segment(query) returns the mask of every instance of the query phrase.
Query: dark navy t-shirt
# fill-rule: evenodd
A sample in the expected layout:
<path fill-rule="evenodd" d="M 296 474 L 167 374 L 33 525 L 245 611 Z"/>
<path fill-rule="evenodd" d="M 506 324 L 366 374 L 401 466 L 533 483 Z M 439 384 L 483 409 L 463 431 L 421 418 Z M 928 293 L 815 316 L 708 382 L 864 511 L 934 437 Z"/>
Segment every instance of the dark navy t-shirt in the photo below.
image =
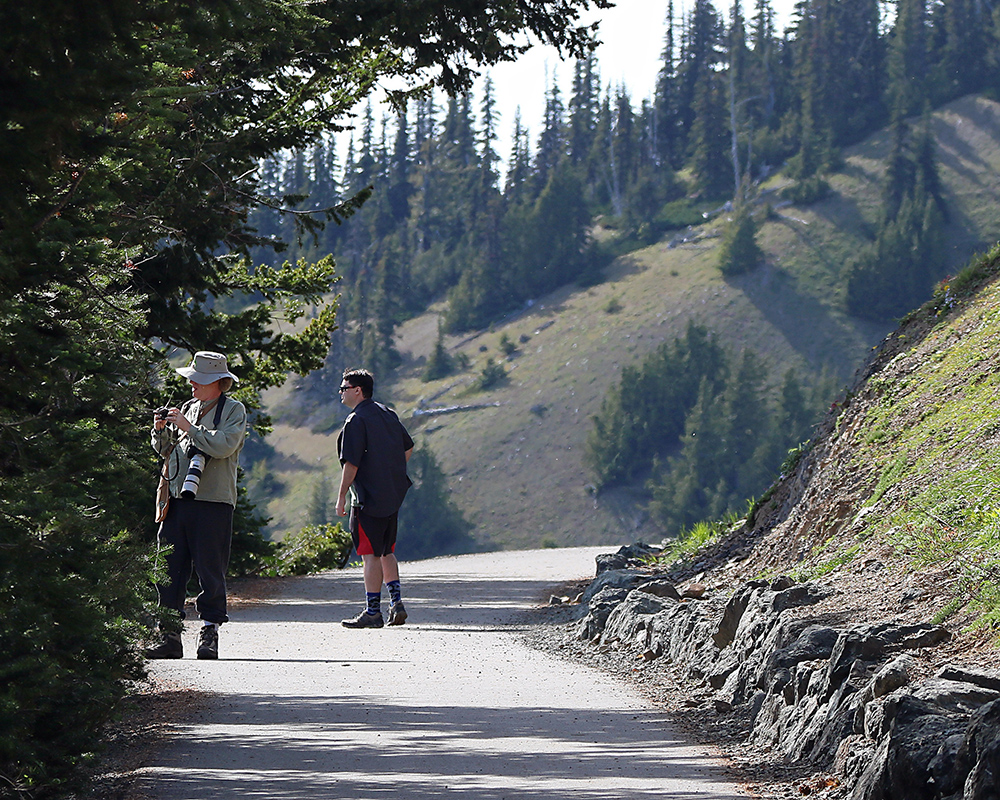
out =
<path fill-rule="evenodd" d="M 347 419 L 338 439 L 338 452 L 341 464 L 348 462 L 359 468 L 354 483 L 362 509 L 370 516 L 387 518 L 398 511 L 409 488 L 412 484 L 407 474 L 405 453 L 415 445 L 395 413 L 385 406 L 370 399 L 366 399 L 357 405 Z"/>

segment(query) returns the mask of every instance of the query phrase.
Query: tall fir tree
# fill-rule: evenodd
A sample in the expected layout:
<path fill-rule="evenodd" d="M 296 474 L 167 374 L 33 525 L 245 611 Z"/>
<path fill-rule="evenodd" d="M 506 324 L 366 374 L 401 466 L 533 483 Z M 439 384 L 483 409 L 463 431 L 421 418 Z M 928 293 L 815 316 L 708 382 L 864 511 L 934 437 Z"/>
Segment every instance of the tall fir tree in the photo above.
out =
<path fill-rule="evenodd" d="M 666 15 L 666 28 L 654 96 L 653 135 L 653 143 L 658 165 L 670 165 L 675 169 L 680 167 L 684 150 L 677 145 L 680 125 L 678 106 L 674 19 L 674 0 L 669 0 Z"/>
<path fill-rule="evenodd" d="M 887 103 L 894 121 L 921 111 L 926 97 L 927 57 L 927 25 L 926 0 L 899 0 L 897 4 L 896 20 L 891 33 L 887 61 Z"/>

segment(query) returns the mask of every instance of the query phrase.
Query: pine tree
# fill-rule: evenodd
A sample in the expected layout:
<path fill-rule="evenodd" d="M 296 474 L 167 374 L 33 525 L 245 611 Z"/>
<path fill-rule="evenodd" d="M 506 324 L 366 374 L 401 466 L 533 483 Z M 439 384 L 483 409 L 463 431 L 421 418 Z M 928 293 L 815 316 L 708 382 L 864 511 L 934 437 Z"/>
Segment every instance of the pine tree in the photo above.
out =
<path fill-rule="evenodd" d="M 719 266 L 724 276 L 732 276 L 751 271 L 763 261 L 764 255 L 756 241 L 757 225 L 752 214 L 752 204 L 742 191 L 737 194 L 737 199 L 725 228 L 719 254 Z"/>
<path fill-rule="evenodd" d="M 596 130 L 599 105 L 599 78 L 595 56 L 589 55 L 585 58 L 578 60 L 574 66 L 573 92 L 569 104 L 569 117 L 567 137 L 568 154 L 575 165 L 585 162 L 592 149 Z"/>
<path fill-rule="evenodd" d="M 678 146 L 687 153 L 697 148 L 690 141 L 694 136 L 693 131 L 703 111 L 702 105 L 706 91 L 711 85 L 716 66 L 721 61 L 722 55 L 721 49 L 723 26 L 716 10 L 710 0 L 696 0 L 684 31 L 680 57 L 677 69 L 677 100 L 679 136 Z"/>
<path fill-rule="evenodd" d="M 987 6 L 977 0 L 950 0 L 932 4 L 931 27 L 934 39 L 929 45 L 929 60 L 931 64 L 930 94 L 932 103 L 936 105 L 968 93 L 982 91 L 989 86 L 990 59 L 987 55 L 994 25 Z"/>
<path fill-rule="evenodd" d="M 558 84 L 554 75 L 547 89 L 542 131 L 539 136 L 534 159 L 533 182 L 536 198 L 549 181 L 550 174 L 561 161 L 565 151 L 564 124 L 564 108 Z"/>
<path fill-rule="evenodd" d="M 639 367 L 624 367 L 619 385 L 609 392 L 602 403 L 600 414 L 593 417 L 594 427 L 587 441 L 586 463 L 594 470 L 599 487 L 628 482 L 652 468 L 654 460 L 674 451 L 684 430 L 684 420 L 697 401 L 703 385 L 714 397 L 724 383 L 728 367 L 724 352 L 706 330 L 691 323 L 683 339 L 664 344 L 646 358 Z"/>
<path fill-rule="evenodd" d="M 330 503 L 331 495 L 330 478 L 324 473 L 314 484 L 307 507 L 305 524 L 312 525 L 324 525 L 332 522 L 333 508 Z"/>
<path fill-rule="evenodd" d="M 922 109 L 926 95 L 927 55 L 927 25 L 925 0 L 898 0 L 895 24 L 891 36 L 887 63 L 888 73 L 887 102 L 894 120 L 904 118 Z"/>
<path fill-rule="evenodd" d="M 848 267 L 846 275 L 846 306 L 849 312 L 859 317 L 882 321 L 901 317 L 929 297 L 935 275 L 939 274 L 944 260 L 943 221 L 943 203 L 935 193 L 939 186 L 930 131 L 930 117 L 926 115 L 922 134 L 917 137 L 915 148 L 907 135 L 907 127 L 901 123 L 894 125 L 894 147 L 886 174 L 883 205 L 876 238 Z"/>
<path fill-rule="evenodd" d="M 732 190 L 732 167 L 730 163 L 730 135 L 728 130 L 725 95 L 719 76 L 707 71 L 699 82 L 695 100 L 696 117 L 690 133 L 691 164 L 694 175 L 694 185 L 707 198 L 719 198 L 729 196 Z"/>
<path fill-rule="evenodd" d="M 508 159 L 508 167 L 504 189 L 504 195 L 509 203 L 516 204 L 524 201 L 530 172 L 530 151 L 527 136 L 527 132 L 522 126 L 519 106 L 515 113 L 514 128 L 512 138 L 511 153 Z"/>
<path fill-rule="evenodd" d="M 409 203 L 414 190 L 410 177 L 413 166 L 413 158 L 410 147 L 410 133 L 408 116 L 406 109 L 402 107 L 397 114 L 394 146 L 389 171 L 386 192 L 391 213 L 395 224 L 400 226 L 408 219 L 410 210 Z"/>
<path fill-rule="evenodd" d="M 657 75 L 654 104 L 653 131 L 654 150 L 657 158 L 657 165 L 670 165 L 674 168 L 679 168 L 682 151 L 677 142 L 679 122 L 677 103 L 677 79 L 675 58 L 674 9 L 673 0 L 669 0 L 667 8 L 667 23 L 660 68 Z"/>
<path fill-rule="evenodd" d="M 415 483 L 399 513 L 400 543 L 399 552 L 402 557 L 409 559 L 418 559 L 467 552 L 472 548 L 473 542 L 469 534 L 473 526 L 465 519 L 461 511 L 450 498 L 447 478 L 433 452 L 424 445 L 415 449 L 407 465 L 408 472 Z"/>
<path fill-rule="evenodd" d="M 677 533 L 720 510 L 719 477 L 725 457 L 725 410 L 723 396 L 715 390 L 708 380 L 704 378 L 699 388 L 697 400 L 686 418 L 680 452 L 655 474 L 650 484 L 651 496 L 649 507 L 651 517 L 666 530 Z"/>

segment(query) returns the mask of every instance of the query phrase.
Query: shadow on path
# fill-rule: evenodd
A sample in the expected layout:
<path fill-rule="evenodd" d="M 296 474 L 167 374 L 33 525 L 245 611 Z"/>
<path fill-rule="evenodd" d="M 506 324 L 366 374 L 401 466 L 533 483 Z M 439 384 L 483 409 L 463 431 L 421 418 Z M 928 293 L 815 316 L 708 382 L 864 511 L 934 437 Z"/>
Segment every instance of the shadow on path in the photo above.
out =
<path fill-rule="evenodd" d="M 593 552 L 551 554 L 491 554 L 402 565 L 404 597 L 411 619 L 402 627 L 358 631 L 342 628 L 340 620 L 357 612 L 363 594 L 359 569 L 291 580 L 279 596 L 241 612 L 224 628 L 219 662 L 163 661 L 155 667 L 160 676 L 216 693 L 177 733 L 143 772 L 142 790 L 154 800 L 206 800 L 210 798 L 267 798 L 271 800 L 468 797 L 477 800 L 702 798 L 708 800 L 731 800 L 741 795 L 705 748 L 688 745 L 662 712 L 652 710 L 636 693 L 594 670 L 528 649 L 512 632 L 527 629 L 527 614 L 553 585 L 593 573 Z"/>

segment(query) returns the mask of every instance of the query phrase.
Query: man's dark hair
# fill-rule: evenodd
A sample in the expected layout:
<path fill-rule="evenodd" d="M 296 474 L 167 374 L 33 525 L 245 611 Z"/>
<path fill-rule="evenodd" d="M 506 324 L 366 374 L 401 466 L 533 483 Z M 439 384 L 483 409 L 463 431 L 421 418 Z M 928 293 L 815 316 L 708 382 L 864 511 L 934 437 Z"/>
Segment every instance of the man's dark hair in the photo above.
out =
<path fill-rule="evenodd" d="M 374 382 L 374 377 L 367 369 L 354 368 L 345 370 L 342 377 L 350 385 L 362 388 L 362 394 L 365 399 L 369 399 L 373 396 Z"/>

